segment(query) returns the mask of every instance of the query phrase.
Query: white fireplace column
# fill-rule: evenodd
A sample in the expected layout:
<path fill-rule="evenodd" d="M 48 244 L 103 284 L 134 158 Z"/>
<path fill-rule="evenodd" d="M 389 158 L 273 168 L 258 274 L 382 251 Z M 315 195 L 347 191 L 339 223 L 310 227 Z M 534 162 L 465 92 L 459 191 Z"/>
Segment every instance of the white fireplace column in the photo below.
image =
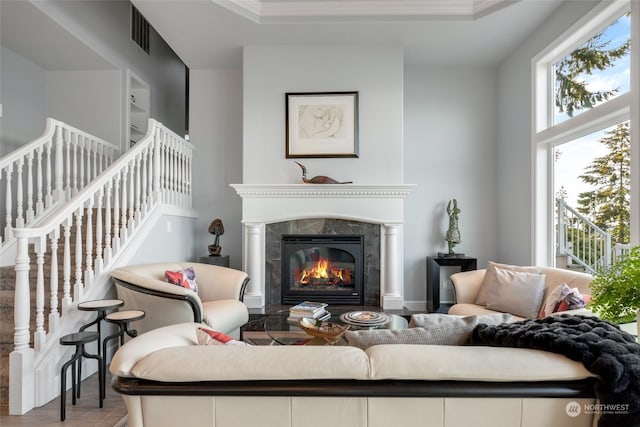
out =
<path fill-rule="evenodd" d="M 403 296 L 403 249 L 401 244 L 402 238 L 402 224 L 382 224 L 381 227 L 381 287 L 380 291 L 381 297 L 381 306 L 386 309 L 402 309 L 404 301 Z"/>
<path fill-rule="evenodd" d="M 245 304 L 249 307 L 263 307 L 265 304 L 264 288 L 265 278 L 265 252 L 263 248 L 265 247 L 265 223 L 244 223 L 244 245 L 243 268 L 250 278 L 245 291 L 244 300 Z"/>

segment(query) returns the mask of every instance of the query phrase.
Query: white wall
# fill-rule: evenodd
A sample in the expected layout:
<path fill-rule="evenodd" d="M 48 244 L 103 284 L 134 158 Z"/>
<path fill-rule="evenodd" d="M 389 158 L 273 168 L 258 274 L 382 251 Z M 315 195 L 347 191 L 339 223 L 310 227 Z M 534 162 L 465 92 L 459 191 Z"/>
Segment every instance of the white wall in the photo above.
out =
<path fill-rule="evenodd" d="M 498 218 L 498 260 L 507 263 L 526 265 L 534 263 L 532 242 L 533 202 L 531 130 L 532 112 L 532 86 L 531 63 L 532 58 L 592 8 L 598 2 L 594 1 L 571 1 L 564 4 L 498 67 L 498 138 L 497 161 L 498 172 L 497 189 L 499 195 L 497 212 Z"/>
<path fill-rule="evenodd" d="M 405 300 L 415 309 L 425 301 L 426 297 L 426 256 L 436 255 L 438 251 L 447 252 L 445 236 L 448 225 L 447 202 L 455 197 L 461 210 L 459 225 L 462 241 L 454 250 L 478 258 L 478 268 L 484 268 L 488 260 L 494 260 L 497 254 L 496 219 L 498 194 L 496 188 L 496 70 L 492 68 L 446 66 L 406 67 L 404 88 L 405 182 L 418 184 L 416 188 L 406 199 L 405 250 Z"/>
<path fill-rule="evenodd" d="M 191 238 L 195 233 L 194 226 L 194 218 L 182 216 L 163 215 L 154 226 L 151 232 L 140 242 L 139 246 L 134 255 L 128 262 L 128 264 L 156 263 L 163 262 L 175 262 L 180 260 L 191 261 L 196 261 L 195 247 Z"/>
<path fill-rule="evenodd" d="M 403 55 L 402 48 L 395 46 L 248 46 L 244 48 L 243 157 L 243 183 L 300 183 L 300 170 L 291 159 L 285 159 L 285 92 L 318 92 L 359 91 L 359 158 L 321 159 L 301 159 L 311 175 L 327 175 L 342 181 L 353 181 L 358 184 L 402 184 Z"/>
<path fill-rule="evenodd" d="M 121 121 L 120 106 L 122 102 L 121 95 L 121 74 L 119 70 L 106 70 L 102 71 L 47 71 L 46 76 L 46 106 L 48 115 L 119 146 L 121 131 Z"/>
<path fill-rule="evenodd" d="M 45 128 L 46 110 L 46 78 L 45 71 L 38 66 L 12 51 L 4 47 L 0 47 L 0 62 L 2 66 L 0 74 L 0 103 L 3 107 L 3 114 L 0 120 L 0 156 L 6 155 L 23 144 L 41 135 Z"/>
<path fill-rule="evenodd" d="M 213 242 L 213 236 L 206 231 L 211 221 L 216 218 L 221 218 L 226 232 L 221 237 L 222 254 L 230 256 L 230 266 L 237 268 L 242 268 L 242 201 L 229 184 L 242 182 L 242 69 L 230 69 L 228 70 L 190 70 L 190 139 L 195 146 L 193 172 L 193 204 L 199 215 L 196 224 L 194 244 L 197 256 L 208 256 L 207 246 Z"/>

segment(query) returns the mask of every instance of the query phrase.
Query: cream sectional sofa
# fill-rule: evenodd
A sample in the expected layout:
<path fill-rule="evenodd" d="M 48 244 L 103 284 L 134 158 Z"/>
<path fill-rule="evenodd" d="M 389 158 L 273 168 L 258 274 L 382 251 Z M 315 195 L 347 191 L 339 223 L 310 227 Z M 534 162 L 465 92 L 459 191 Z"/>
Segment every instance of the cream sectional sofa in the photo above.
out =
<path fill-rule="evenodd" d="M 477 270 L 462 272 L 451 275 L 451 280 L 453 284 L 455 292 L 456 303 L 449 309 L 448 313 L 456 315 L 478 315 L 496 313 L 497 311 L 487 308 L 486 305 L 478 303 L 478 295 L 482 288 L 488 269 Z M 544 295 L 542 299 L 542 305 L 547 297 L 558 285 L 565 283 L 572 288 L 577 288 L 583 294 L 590 294 L 589 286 L 594 277 L 591 275 L 570 270 L 547 267 L 529 267 L 507 266 L 500 264 L 493 264 L 512 270 L 520 271 L 524 270 L 537 273 L 544 275 Z M 523 319 L 523 317 L 514 315 L 514 321 Z"/>
<path fill-rule="evenodd" d="M 196 323 L 182 323 L 154 330 L 131 340 L 118 350 L 110 365 L 114 389 L 123 395 L 128 411 L 130 427 L 152 426 L 157 427 L 182 425 L 221 427 L 398 427 L 482 427 L 540 427 L 544 426 L 587 427 L 594 425 L 594 416 L 584 411 L 577 415 L 566 408 L 594 404 L 594 378 L 581 364 L 557 354 L 527 349 L 463 346 L 417 345 L 377 345 L 364 350 L 347 346 L 265 346 L 197 345 Z"/>
<path fill-rule="evenodd" d="M 118 298 L 123 300 L 125 304 L 121 310 L 132 309 L 145 311 L 145 318 L 136 322 L 132 325 L 140 334 L 164 326 L 186 322 L 206 322 L 214 329 L 238 338 L 240 329 L 248 320 L 248 309 L 242 301 L 249 278 L 245 272 L 225 267 L 201 263 L 184 262 L 131 265 L 113 270 L 111 276 L 114 282 Z M 165 271 L 179 271 L 190 267 L 194 269 L 198 292 L 165 282 Z"/>

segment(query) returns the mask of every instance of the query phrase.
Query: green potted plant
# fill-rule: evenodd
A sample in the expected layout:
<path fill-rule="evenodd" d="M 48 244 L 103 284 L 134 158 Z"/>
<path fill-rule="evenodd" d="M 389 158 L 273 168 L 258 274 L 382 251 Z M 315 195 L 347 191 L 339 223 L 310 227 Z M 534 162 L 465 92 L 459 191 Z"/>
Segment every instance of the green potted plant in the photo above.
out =
<path fill-rule="evenodd" d="M 640 246 L 631 247 L 630 252 L 612 265 L 604 272 L 596 274 L 590 286 L 592 295 L 588 307 L 598 314 L 602 318 L 617 323 L 628 323 L 636 321 L 640 313 Z"/>

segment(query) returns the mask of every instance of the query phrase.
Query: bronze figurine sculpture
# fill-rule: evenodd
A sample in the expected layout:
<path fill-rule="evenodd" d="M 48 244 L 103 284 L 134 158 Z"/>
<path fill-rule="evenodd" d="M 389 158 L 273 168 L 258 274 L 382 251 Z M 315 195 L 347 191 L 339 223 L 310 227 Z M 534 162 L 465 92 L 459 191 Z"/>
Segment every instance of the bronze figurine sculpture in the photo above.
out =
<path fill-rule="evenodd" d="M 449 227 L 446 233 L 446 237 L 445 239 L 448 243 L 448 256 L 454 255 L 454 246 L 461 242 L 460 230 L 459 232 L 458 225 L 459 215 L 461 212 L 457 205 L 457 199 L 453 199 L 449 201 L 447 208 L 447 212 L 449 216 Z M 453 201 L 453 207 L 451 206 Z"/>
<path fill-rule="evenodd" d="M 210 256 L 220 256 L 221 252 L 221 247 L 219 244 L 220 235 L 224 234 L 224 228 L 221 219 L 214 219 L 211 223 L 208 228 L 208 232 L 215 235 L 215 239 L 213 245 L 208 245 L 208 249 Z"/>
<path fill-rule="evenodd" d="M 327 176 L 316 176 L 312 178 L 307 178 L 307 171 L 305 166 L 299 162 L 295 161 L 295 163 L 299 165 L 302 170 L 302 180 L 304 183 L 319 184 L 351 184 L 353 181 L 345 182 L 339 182 L 336 180 Z"/>

